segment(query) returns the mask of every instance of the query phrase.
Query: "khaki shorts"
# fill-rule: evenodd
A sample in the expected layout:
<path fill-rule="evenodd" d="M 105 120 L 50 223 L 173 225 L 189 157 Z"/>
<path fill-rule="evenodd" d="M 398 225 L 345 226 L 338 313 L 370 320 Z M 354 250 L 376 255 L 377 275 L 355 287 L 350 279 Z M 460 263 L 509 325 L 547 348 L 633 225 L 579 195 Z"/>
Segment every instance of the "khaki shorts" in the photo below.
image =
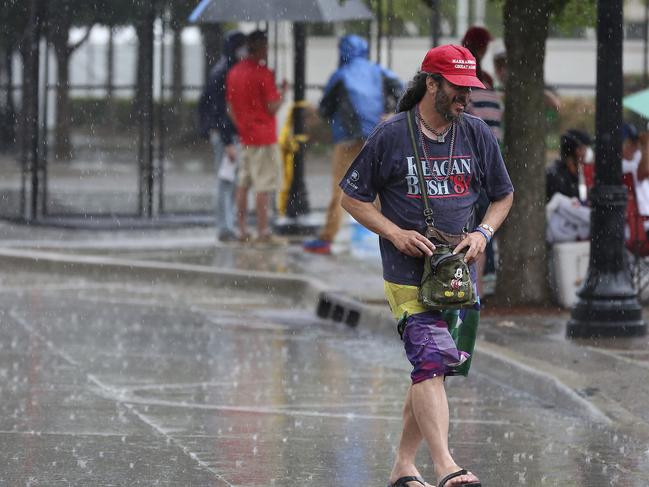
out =
<path fill-rule="evenodd" d="M 281 163 L 278 146 L 275 144 L 271 145 L 259 146 L 243 146 L 241 155 L 240 166 L 238 176 L 238 182 L 239 186 L 247 188 L 251 187 L 257 192 L 269 192 L 279 190 L 281 179 Z"/>

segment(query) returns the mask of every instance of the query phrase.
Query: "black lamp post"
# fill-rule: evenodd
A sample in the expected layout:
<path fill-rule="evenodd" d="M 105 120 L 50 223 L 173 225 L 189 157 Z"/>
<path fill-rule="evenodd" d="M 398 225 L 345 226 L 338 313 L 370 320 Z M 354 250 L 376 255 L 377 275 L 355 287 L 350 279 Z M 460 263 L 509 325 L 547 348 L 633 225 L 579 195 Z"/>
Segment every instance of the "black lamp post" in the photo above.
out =
<path fill-rule="evenodd" d="M 304 178 L 304 160 L 305 146 L 302 138 L 305 132 L 304 108 L 298 104 L 304 101 L 305 97 L 306 46 L 306 24 L 302 22 L 294 22 L 293 28 L 295 56 L 294 61 L 294 100 L 298 103 L 293 110 L 293 132 L 298 141 L 298 148 L 293 160 L 293 176 L 290 187 L 286 213 L 289 218 L 294 218 L 310 213 L 308 195 Z M 291 225 L 292 230 L 295 226 Z"/>
<path fill-rule="evenodd" d="M 596 105 L 596 172 L 595 185 L 591 193 L 591 244 L 589 266 L 586 281 L 578 294 L 579 299 L 573 310 L 567 326 L 567 336 L 572 337 L 636 336 L 646 334 L 646 326 L 641 317 L 642 310 L 637 299 L 624 249 L 624 219 L 627 197 L 626 188 L 622 184 L 621 152 L 622 140 L 621 136 L 623 80 L 622 69 L 623 17 L 623 0 L 599 0 L 597 18 L 597 82 Z"/>

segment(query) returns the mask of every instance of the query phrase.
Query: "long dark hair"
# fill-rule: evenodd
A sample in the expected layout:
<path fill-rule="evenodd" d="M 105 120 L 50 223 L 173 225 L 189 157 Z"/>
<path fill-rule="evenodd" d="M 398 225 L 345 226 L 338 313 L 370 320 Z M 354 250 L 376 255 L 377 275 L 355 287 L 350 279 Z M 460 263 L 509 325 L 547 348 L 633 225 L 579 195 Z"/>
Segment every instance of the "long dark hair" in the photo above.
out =
<path fill-rule="evenodd" d="M 432 74 L 427 72 L 419 71 L 409 83 L 406 90 L 399 100 L 397 106 L 397 113 L 411 110 L 415 106 L 417 105 L 426 93 L 426 81 L 428 77 L 432 77 L 438 84 L 441 83 L 442 77 L 436 73 Z"/>

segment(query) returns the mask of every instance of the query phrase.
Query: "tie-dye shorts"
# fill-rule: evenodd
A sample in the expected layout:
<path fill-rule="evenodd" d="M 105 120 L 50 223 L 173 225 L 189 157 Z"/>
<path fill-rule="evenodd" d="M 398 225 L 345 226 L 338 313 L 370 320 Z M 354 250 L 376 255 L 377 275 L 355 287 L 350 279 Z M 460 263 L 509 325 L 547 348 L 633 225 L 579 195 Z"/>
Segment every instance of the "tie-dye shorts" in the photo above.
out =
<path fill-rule="evenodd" d="M 453 375 L 454 368 L 469 358 L 469 354 L 459 351 L 450 333 L 442 312 L 428 310 L 421 305 L 417 298 L 418 287 L 414 286 L 400 285 L 386 281 L 384 286 L 387 299 L 394 317 L 399 320 L 406 312 L 408 316 L 403 334 L 403 339 L 406 355 L 412 366 L 411 379 L 413 384 L 438 376 Z"/>

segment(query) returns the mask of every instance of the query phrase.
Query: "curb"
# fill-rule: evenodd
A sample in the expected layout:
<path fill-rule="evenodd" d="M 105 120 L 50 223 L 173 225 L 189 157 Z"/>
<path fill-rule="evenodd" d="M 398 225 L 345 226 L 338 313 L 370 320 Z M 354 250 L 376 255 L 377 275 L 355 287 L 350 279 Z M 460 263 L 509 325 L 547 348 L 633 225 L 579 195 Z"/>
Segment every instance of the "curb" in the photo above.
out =
<path fill-rule="evenodd" d="M 98 279 L 117 278 L 125 276 L 149 280 L 153 283 L 172 280 L 182 283 L 212 287 L 229 287 L 281 294 L 308 308 L 315 304 L 315 313 L 319 318 L 345 324 L 351 327 L 366 327 L 391 338 L 395 336 L 393 319 L 375 306 L 369 305 L 330 288 L 321 281 L 298 274 L 282 274 L 260 271 L 220 270 L 198 265 L 131 260 L 91 255 L 77 256 L 47 251 L 0 248 L 0 264 L 5 271 L 24 271 L 28 266 L 30 271 L 51 272 L 87 276 Z M 597 423 L 610 424 L 611 420 L 594 404 L 578 394 L 575 390 L 541 367 L 530 365 L 530 361 L 504 347 L 483 340 L 475 346 L 478 353 L 474 367 L 484 367 L 496 380 L 514 387 L 570 411 L 576 412 Z"/>
<path fill-rule="evenodd" d="M 548 404 L 555 405 L 563 409 L 578 413 L 591 421 L 606 425 L 612 424 L 612 420 L 594 404 L 580 395 L 577 391 L 550 373 L 543 370 L 541 364 L 532 364 L 532 362 L 507 348 L 482 340 L 476 344 L 477 355 L 473 367 L 479 367 L 489 371 L 489 375 L 497 381 L 520 390 L 528 391 L 533 390 L 535 395 Z"/>
<path fill-rule="evenodd" d="M 226 287 L 278 294 L 294 298 L 294 302 L 304 304 L 313 304 L 328 289 L 323 283 L 297 274 L 281 274 L 269 272 L 254 272 L 238 270 L 221 270 L 198 265 L 122 259 L 92 255 L 74 256 L 67 254 L 45 251 L 0 248 L 0 264 L 5 271 L 24 271 L 28 266 L 30 271 L 88 276 L 98 279 L 103 279 L 125 277 L 142 279 L 156 283 L 164 280 L 216 288 Z"/>

